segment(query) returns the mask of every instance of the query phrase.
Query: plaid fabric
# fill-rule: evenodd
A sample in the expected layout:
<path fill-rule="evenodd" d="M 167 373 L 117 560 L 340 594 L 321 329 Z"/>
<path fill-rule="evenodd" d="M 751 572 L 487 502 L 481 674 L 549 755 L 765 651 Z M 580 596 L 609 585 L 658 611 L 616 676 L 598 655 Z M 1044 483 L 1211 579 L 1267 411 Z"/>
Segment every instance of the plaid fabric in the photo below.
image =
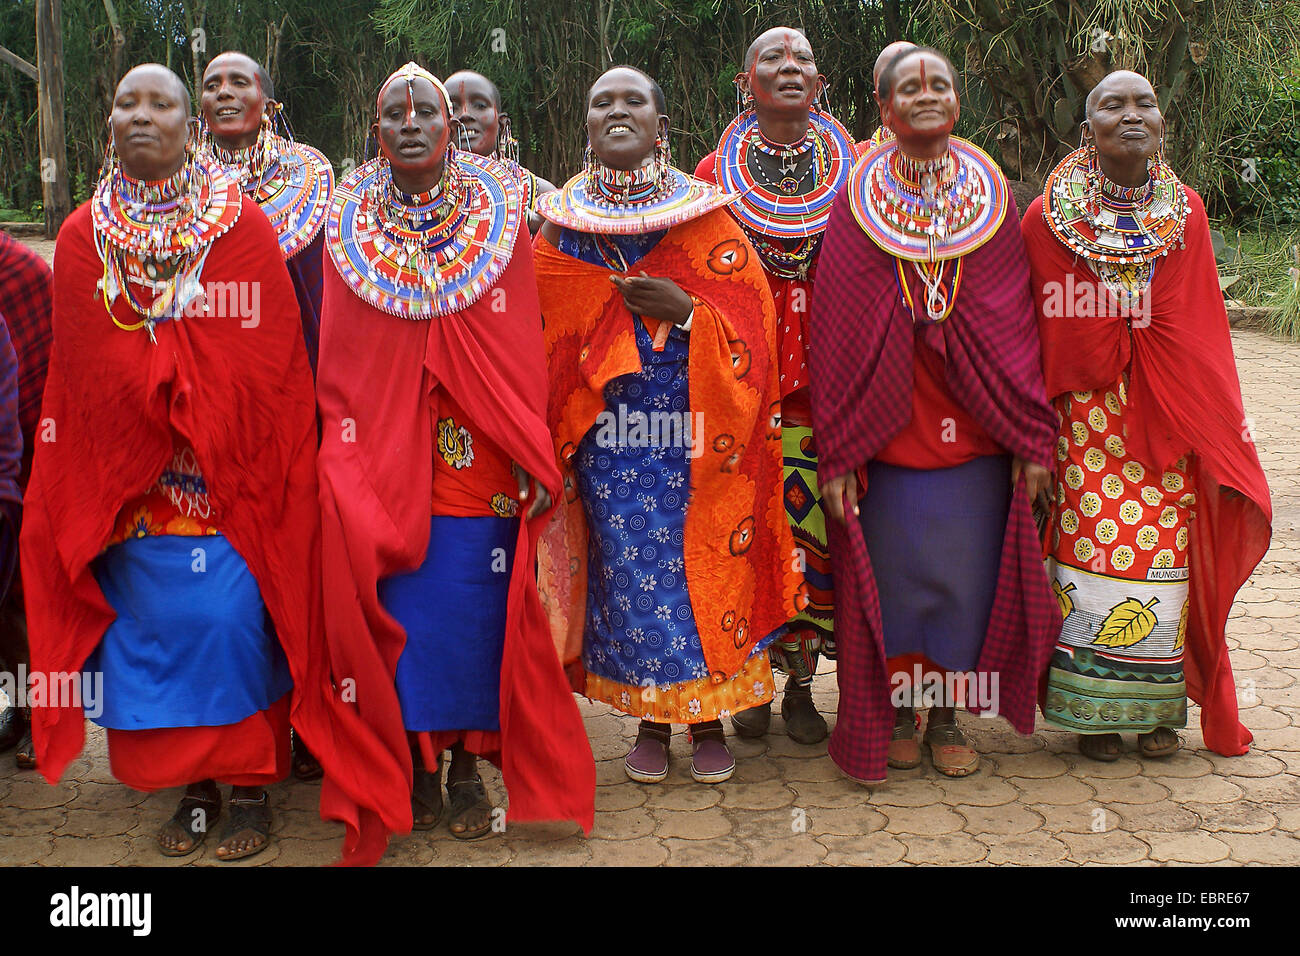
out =
<path fill-rule="evenodd" d="M 813 419 L 821 457 L 821 479 L 847 474 L 873 458 L 910 419 L 914 336 L 919 336 L 946 361 L 946 381 L 953 394 L 997 443 L 1018 457 L 1052 468 L 1057 420 L 1044 391 L 1027 262 L 1013 203 L 993 240 L 966 257 L 961 287 L 953 313 L 942 323 L 916 326 L 899 293 L 893 257 L 879 249 L 857 225 L 847 202 L 834 207 L 822 249 L 810 320 Z M 870 559 L 859 523 L 828 522 L 836 586 L 839 712 L 828 753 L 846 775 L 873 782 L 885 778 L 887 745 L 893 723 L 878 596 Z M 1032 731 L 1038 681 L 1060 628 L 1060 615 L 1042 567 L 1039 543 L 1022 481 L 1016 492 L 1005 533 L 996 595 L 978 669 L 998 674 L 997 710 L 1022 734 Z"/>
<path fill-rule="evenodd" d="M 0 231 L 0 312 L 5 318 L 18 363 L 18 417 L 23 437 L 23 450 L 20 486 L 25 487 L 30 468 L 51 346 L 52 272 L 42 258 L 26 246 Z"/>

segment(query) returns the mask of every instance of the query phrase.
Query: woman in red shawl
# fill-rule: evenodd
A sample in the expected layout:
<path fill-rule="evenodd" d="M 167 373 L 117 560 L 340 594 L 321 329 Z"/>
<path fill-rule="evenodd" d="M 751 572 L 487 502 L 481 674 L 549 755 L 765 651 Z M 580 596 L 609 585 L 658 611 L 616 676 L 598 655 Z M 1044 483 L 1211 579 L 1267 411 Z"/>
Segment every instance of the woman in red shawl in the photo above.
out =
<path fill-rule="evenodd" d="M 1057 627 L 1029 507 L 1048 488 L 1056 418 L 1043 392 L 1027 266 L 1006 181 L 992 160 L 972 145 L 949 134 L 959 113 L 954 70 L 941 53 L 926 49 L 900 53 L 880 75 L 884 122 L 897 135 L 864 154 L 832 212 L 821 256 L 811 318 L 812 397 L 836 580 L 839 716 L 828 751 L 851 778 L 883 780 L 886 765 L 909 768 L 920 763 L 913 707 L 931 704 L 925 737 L 937 770 L 952 777 L 976 771 L 979 759 L 955 724 L 955 706 L 1004 716 L 1022 733 L 1032 732 L 1037 681 Z"/>
<path fill-rule="evenodd" d="M 587 95 L 588 168 L 540 202 L 547 222 L 535 242 L 551 389 L 550 423 L 565 482 L 563 499 L 545 538 L 538 572 L 556 640 L 578 690 L 642 721 L 624 770 L 635 781 L 654 783 L 667 777 L 672 723 L 690 726 L 693 776 L 698 783 L 721 783 L 735 771 L 721 719 L 771 699 L 773 688 L 766 646 L 794 611 L 793 543 L 781 503 L 780 425 L 773 307 L 763 271 L 745 235 L 722 207 L 730 196 L 672 167 L 667 141 L 668 123 L 662 89 L 635 67 L 615 67 L 599 77 Z"/>
<path fill-rule="evenodd" d="M 748 48 L 743 71 L 734 80 L 749 106 L 724 131 L 718 148 L 699 163 L 695 176 L 741 194 L 728 208 L 756 250 L 770 285 L 778 318 L 778 346 L 785 509 L 796 544 L 795 564 L 802 569 L 799 602 L 802 609 L 772 646 L 772 662 L 788 675 L 780 707 L 787 735 L 806 745 L 824 740 L 828 726 L 814 705 L 811 690 L 820 655 L 834 659 L 834 606 L 824 514 L 816 483 L 817 458 L 809 402 L 806 328 L 818 252 L 831 207 L 858 156 L 850 134 L 818 104 L 825 80 L 818 72 L 810 43 L 800 31 L 780 26 L 762 33 Z M 741 736 L 762 736 L 768 729 L 772 705 L 766 703 L 733 716 L 732 724 Z"/>
<path fill-rule="evenodd" d="M 1037 300 L 1047 388 L 1060 415 L 1056 489 L 1046 561 L 1064 621 L 1047 672 L 1043 710 L 1049 722 L 1078 732 L 1081 753 L 1108 762 L 1120 756 L 1120 731 L 1137 732 L 1137 749 L 1143 757 L 1165 757 L 1177 751 L 1189 696 L 1200 704 L 1205 745 L 1224 756 L 1246 753 L 1252 736 L 1238 721 L 1236 695 L 1223 630 L 1234 596 L 1268 548 L 1272 508 L 1243 407 L 1205 213 L 1198 194 L 1181 183 L 1162 157 L 1164 125 L 1156 94 L 1144 76 L 1123 70 L 1105 77 L 1088 96 L 1081 146 L 1048 175 L 1043 196 L 1029 206 L 1022 225 Z"/>
<path fill-rule="evenodd" d="M 107 727 L 109 760 L 117 778 L 141 791 L 188 785 L 186 795 L 157 837 L 161 853 L 176 857 L 196 850 L 222 809 L 215 780 L 233 784 L 228 817 L 216 858 L 231 861 L 261 851 L 269 842 L 270 808 L 264 787 L 287 772 L 289 720 L 305 733 L 329 772 L 349 735 L 335 733 L 319 616 L 314 401 L 295 297 L 270 224 L 223 170 L 195 158 L 197 128 L 184 84 L 165 67 L 150 63 L 129 71 L 116 90 L 110 122 L 115 154 L 92 199 L 67 218 L 57 241 L 52 353 L 42 410 L 55 437 L 37 446 L 21 536 L 33 669 L 50 686 L 66 675 L 76 687 L 32 704 L 39 769 L 54 783 L 83 746 L 83 713 Z"/>
<path fill-rule="evenodd" d="M 322 804 L 330 813 L 352 814 L 366 859 L 378 859 L 390 832 L 433 828 L 443 818 L 442 752 L 451 750 L 446 786 L 451 833 L 460 840 L 481 837 L 501 828 L 476 767 L 479 755 L 499 764 L 510 800 L 510 821 L 574 819 L 590 830 L 594 813 L 595 767 L 581 718 L 553 647 L 533 577 L 536 538 L 559 484 L 546 423 L 546 381 L 540 317 L 521 196 L 510 170 L 493 160 L 453 149 L 449 99 L 441 82 L 412 62 L 390 76 L 378 92 L 374 132 L 382 153 L 339 184 L 327 227 L 328 253 L 319 373 L 319 402 L 323 433 L 320 461 L 326 618 L 336 678 L 351 679 L 373 757 L 363 775 L 384 817 L 352 804 L 327 781 Z"/>

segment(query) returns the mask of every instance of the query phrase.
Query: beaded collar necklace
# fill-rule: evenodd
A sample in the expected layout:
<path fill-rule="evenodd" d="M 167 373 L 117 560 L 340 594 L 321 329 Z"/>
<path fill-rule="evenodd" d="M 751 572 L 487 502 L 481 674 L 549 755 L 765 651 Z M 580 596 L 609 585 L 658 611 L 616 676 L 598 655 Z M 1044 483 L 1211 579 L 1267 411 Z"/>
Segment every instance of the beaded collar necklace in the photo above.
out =
<path fill-rule="evenodd" d="M 1006 213 L 1009 191 L 1004 176 L 990 157 L 977 147 L 957 137 L 950 137 L 948 153 L 935 160 L 917 160 L 900 154 L 896 140 L 889 139 L 867 151 L 850 175 L 846 195 L 859 225 L 881 248 L 903 260 L 932 263 L 958 258 L 978 248 L 995 235 Z"/>
<path fill-rule="evenodd" d="M 166 180 L 136 180 L 125 175 L 117 164 L 97 186 L 90 205 L 96 248 L 105 269 L 98 286 L 106 311 L 121 328 L 133 330 L 144 327 L 155 342 L 153 330 L 157 322 L 178 317 L 201 292 L 199 278 L 205 258 L 214 240 L 228 231 L 238 219 L 242 208 L 238 184 L 220 167 L 192 159 Z M 113 315 L 113 305 L 120 294 L 143 320 L 127 327 Z M 148 305 L 131 290 L 133 284 L 155 293 Z"/>
<path fill-rule="evenodd" d="M 593 160 L 587 170 L 573 177 L 561 188 L 538 199 L 537 210 L 543 217 L 563 227 L 589 233 L 608 234 L 636 234 L 664 229 L 699 217 L 732 201 L 735 196 L 697 179 L 670 165 L 654 162 L 634 170 L 615 170 Z"/>
<path fill-rule="evenodd" d="M 1188 205 L 1183 184 L 1162 158 L 1154 158 L 1148 162 L 1148 182 L 1136 187 L 1123 187 L 1108 180 L 1101 171 L 1093 149 L 1082 147 L 1063 159 L 1045 180 L 1043 214 L 1051 232 L 1073 253 L 1093 263 L 1109 265 L 1133 265 L 1148 263 L 1168 254 L 1176 245 L 1182 248 Z"/>
<path fill-rule="evenodd" d="M 256 201 L 275 227 L 283 258 L 288 259 L 300 252 L 314 240 L 325 220 L 334 183 L 333 168 L 318 150 L 275 133 L 265 125 L 260 131 L 257 142 L 247 148 L 227 149 L 216 143 L 209 133 L 205 134 L 203 148 L 213 161 L 227 167 L 246 193 Z"/>
<path fill-rule="evenodd" d="M 360 298 L 388 314 L 415 320 L 450 314 L 474 303 L 496 282 L 510 261 L 524 214 L 518 181 L 512 171 L 496 160 L 459 150 L 451 150 L 442 182 L 427 192 L 407 195 L 393 184 L 390 164 L 381 156 L 362 165 L 336 187 L 326 227 L 328 252 L 341 277 Z"/>
<path fill-rule="evenodd" d="M 835 198 L 848 179 L 858 155 L 849 132 L 829 114 L 810 110 L 808 130 L 800 143 L 775 151 L 762 135 L 755 111 L 749 110 L 737 117 L 722 134 L 714 163 L 714 176 L 721 189 L 741 195 L 728 209 L 744 229 L 770 274 L 785 278 L 806 278 L 816 255 Z M 775 182 L 765 174 L 757 154 L 780 157 L 791 170 L 802 157 L 812 157 L 802 178 L 788 176 Z"/>

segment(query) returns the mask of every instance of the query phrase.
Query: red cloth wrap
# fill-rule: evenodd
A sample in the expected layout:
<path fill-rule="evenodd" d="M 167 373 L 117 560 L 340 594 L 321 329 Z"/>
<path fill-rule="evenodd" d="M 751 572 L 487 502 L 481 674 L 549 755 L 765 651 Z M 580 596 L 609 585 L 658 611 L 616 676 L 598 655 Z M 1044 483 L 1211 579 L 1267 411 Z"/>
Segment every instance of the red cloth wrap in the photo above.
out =
<path fill-rule="evenodd" d="M 692 432 L 691 496 L 683 545 L 692 606 L 710 678 L 717 684 L 734 676 L 760 640 L 794 615 L 798 576 L 793 569 L 793 542 L 784 507 L 772 304 L 763 271 L 744 234 L 724 208 L 672 228 L 630 271 L 671 278 L 695 301 L 688 360 L 692 429 L 699 420 L 705 433 Z M 606 269 L 566 256 L 539 235 L 534 241 L 550 377 L 550 430 L 565 473 L 565 496 L 545 538 L 538 570 L 557 645 L 576 690 L 586 687 L 581 657 L 587 596 L 588 531 L 571 460 L 584 436 L 606 409 L 604 386 L 616 377 L 641 371 L 632 317 Z"/>
<path fill-rule="evenodd" d="M 1201 723 L 1206 746 L 1224 756 L 1246 753 L 1253 735 L 1239 723 L 1236 693 L 1224 633 L 1234 596 L 1269 548 L 1272 514 L 1268 488 L 1246 417 L 1203 203 L 1194 190 L 1184 187 L 1189 202 L 1183 247 L 1155 261 L 1150 290 L 1151 320 L 1135 318 L 1131 335 L 1124 319 L 1111 316 L 1044 317 L 1042 308 L 1053 283 L 1063 283 L 1070 272 L 1080 287 L 1099 289 L 1100 282 L 1084 260 L 1079 259 L 1052 235 L 1043 217 L 1042 196 L 1029 206 L 1021 226 L 1032 270 L 1048 395 L 1105 388 L 1129 371 L 1127 422 L 1126 447 L 1131 455 L 1146 466 L 1162 470 L 1189 451 L 1197 514 L 1190 540 L 1190 608 L 1183 664 L 1189 696 L 1202 706 Z"/>
<path fill-rule="evenodd" d="M 962 282 L 953 312 L 944 322 L 917 327 L 898 290 L 894 258 L 879 248 L 859 226 L 847 201 L 835 204 L 820 255 L 819 275 L 811 313 L 812 398 L 822 480 L 847 474 L 874 458 L 907 423 L 912 413 L 915 337 L 944 359 L 948 389 L 999 446 L 1028 461 L 1053 468 L 1057 418 L 1044 393 L 1028 270 L 1013 202 L 995 237 L 965 257 Z M 837 723 L 827 750 L 847 776 L 875 782 L 885 777 L 887 745 L 893 723 L 878 594 L 862 530 L 845 504 L 848 526 L 827 519 L 836 582 L 839 706 Z M 1015 490 L 1003 544 L 996 595 L 977 672 L 998 672 L 998 711 L 1020 733 L 1032 733 L 1039 676 L 1045 668 L 1062 621 L 1042 564 L 1040 549 L 1023 478 Z"/>
<path fill-rule="evenodd" d="M 53 325 L 54 339 L 42 412 L 56 427 L 56 440 L 37 444 L 21 538 L 33 670 L 77 672 L 115 617 L 91 571 L 123 504 L 155 481 L 173 455 L 173 429 L 192 446 L 209 487 L 213 521 L 247 563 L 257 583 L 292 673 L 291 718 L 331 778 L 359 762 L 330 689 L 320 612 L 318 520 L 313 389 L 295 296 L 271 225 L 252 200 L 245 198 L 240 218 L 226 235 L 214 241 L 201 276 L 202 283 L 253 283 L 261 302 L 255 321 L 214 315 L 168 321 L 156 327 L 156 346 L 143 329 L 123 332 L 106 316 L 96 284 L 103 272 L 94 244 L 88 203 L 73 211 L 58 235 Z M 40 771 L 55 783 L 84 744 L 84 722 L 80 706 L 34 708 L 34 735 Z M 176 766 L 152 768 L 154 786 L 179 786 L 211 775 L 235 780 L 241 773 L 266 774 L 265 754 L 246 754 L 246 769 L 227 752 L 212 766 L 189 751 L 176 754 Z M 121 297 L 113 312 L 126 325 L 140 320 Z"/>
<path fill-rule="evenodd" d="M 355 681 L 355 711 L 361 718 L 366 761 L 356 767 L 360 788 L 350 791 L 325 783 L 322 809 L 348 823 L 348 845 L 364 863 L 379 859 L 391 833 L 411 830 L 412 759 L 394 682 L 397 663 L 405 643 L 405 632 L 382 607 L 376 591 L 379 579 L 419 567 L 427 550 L 434 447 L 430 421 L 432 393 L 439 385 L 451 393 L 481 431 L 557 498 L 560 483 L 546 423 L 546 374 L 532 259 L 525 232 L 496 286 L 466 310 L 420 322 L 394 317 L 363 303 L 330 265 L 325 271 L 318 383 L 323 435 L 319 460 L 327 628 L 334 679 Z M 584 726 L 555 652 L 533 577 L 536 539 L 550 514 L 522 523 L 510 583 L 501 681 L 500 752 L 484 754 L 501 768 L 510 799 L 509 820 L 575 820 L 589 832 L 594 822 L 595 767 Z M 473 614 L 473 608 L 450 609 L 448 625 L 454 627 L 455 613 Z"/>

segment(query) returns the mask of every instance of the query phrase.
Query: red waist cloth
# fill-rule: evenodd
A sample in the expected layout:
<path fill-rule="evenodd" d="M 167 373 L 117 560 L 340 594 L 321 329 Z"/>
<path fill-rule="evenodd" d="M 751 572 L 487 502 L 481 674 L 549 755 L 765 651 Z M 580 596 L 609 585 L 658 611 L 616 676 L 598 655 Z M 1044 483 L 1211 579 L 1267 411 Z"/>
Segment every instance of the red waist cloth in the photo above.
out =
<path fill-rule="evenodd" d="M 910 420 L 876 456 L 875 460 L 894 465 L 917 469 L 938 469 L 958 466 L 981 456 L 1003 454 L 1004 450 L 990 437 L 985 429 L 957 401 L 944 380 L 944 361 L 933 349 L 917 340 L 914 350 L 912 412 Z"/>
<path fill-rule="evenodd" d="M 432 419 L 434 452 L 431 515 L 466 517 L 487 516 L 508 517 L 518 514 L 518 483 L 514 480 L 509 457 L 471 417 L 444 387 L 435 389 Z"/>
<path fill-rule="evenodd" d="M 1054 238 L 1045 221 L 1041 196 L 1027 210 L 1021 226 L 1030 261 L 1049 396 L 1107 387 L 1129 370 L 1126 447 L 1130 456 L 1157 472 L 1190 451 L 1198 509 L 1190 540 L 1190 607 L 1184 658 L 1188 695 L 1202 706 L 1201 722 L 1206 746 L 1224 755 L 1245 754 L 1253 737 L 1239 721 L 1236 691 L 1223 631 L 1236 594 L 1269 548 L 1272 513 L 1268 487 L 1244 408 L 1204 207 L 1196 192 L 1184 186 L 1189 201 L 1183 246 L 1156 260 L 1147 298 L 1150 313 L 1129 325 L 1116 309 L 1061 310 L 1058 294 L 1071 274 L 1077 289 L 1096 289 L 1101 285 L 1090 267 Z M 1057 308 L 1048 308 L 1053 291 L 1058 295 Z"/>

